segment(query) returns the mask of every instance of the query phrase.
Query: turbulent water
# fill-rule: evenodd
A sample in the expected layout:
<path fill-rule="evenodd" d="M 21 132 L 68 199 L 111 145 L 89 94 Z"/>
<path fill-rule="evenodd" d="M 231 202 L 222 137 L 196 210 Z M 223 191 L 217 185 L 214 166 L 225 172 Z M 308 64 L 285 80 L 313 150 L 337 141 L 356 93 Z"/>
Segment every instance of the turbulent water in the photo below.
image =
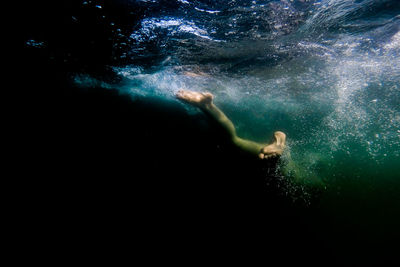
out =
<path fill-rule="evenodd" d="M 168 101 L 174 101 L 174 94 L 181 88 L 199 91 L 210 91 L 216 96 L 215 101 L 233 120 L 240 136 L 266 142 L 275 130 L 287 132 L 289 148 L 286 157 L 291 163 L 286 166 L 286 174 L 302 182 L 322 181 L 326 184 L 337 187 L 342 183 L 383 183 L 386 179 L 395 182 L 400 154 L 400 38 L 400 10 L 398 1 L 351 0 L 303 1 L 139 1 L 124 3 L 146 10 L 146 14 L 123 40 L 114 44 L 121 52 L 119 58 L 129 63 L 114 66 L 114 71 L 124 79 L 118 86 L 122 91 L 137 96 L 159 97 Z M 96 81 L 81 75 L 75 81 L 85 86 Z M 90 1 L 84 1 L 81 5 L 91 5 L 99 10 L 102 6 Z"/>
<path fill-rule="evenodd" d="M 269 0 L 262 1 L 228 0 L 207 1 L 203 0 L 133 0 L 97 1 L 76 1 L 75 10 L 65 16 L 68 31 L 63 32 L 68 38 L 61 38 L 63 48 L 56 47 L 49 60 L 61 50 L 63 67 L 73 69 L 69 74 L 74 86 L 81 88 L 98 88 L 114 89 L 135 99 L 155 99 L 166 108 L 179 106 L 195 117 L 199 111 L 178 101 L 174 96 L 180 88 L 215 94 L 215 102 L 234 122 L 239 136 L 267 143 L 275 130 L 287 133 L 288 145 L 280 168 L 286 180 L 291 181 L 290 185 L 282 188 L 284 194 L 304 185 L 323 187 L 319 197 L 317 214 L 313 214 L 310 227 L 328 243 L 334 239 L 332 247 L 340 246 L 345 255 L 351 255 L 353 250 L 367 241 L 365 247 L 394 241 L 399 235 L 400 209 L 400 4 L 398 0 Z M 32 34 L 24 43 L 30 50 L 50 49 L 55 42 Z M 102 74 L 95 75 L 86 62 L 106 65 L 114 78 Z M 357 242 L 342 244 L 355 230 L 360 238 Z M 79 41 L 70 40 L 78 30 L 83 28 Z M 100 52 L 112 50 L 106 60 L 101 59 Z M 84 66 L 76 71 L 74 61 Z M 99 55 L 92 51 L 93 46 L 100 50 Z"/>

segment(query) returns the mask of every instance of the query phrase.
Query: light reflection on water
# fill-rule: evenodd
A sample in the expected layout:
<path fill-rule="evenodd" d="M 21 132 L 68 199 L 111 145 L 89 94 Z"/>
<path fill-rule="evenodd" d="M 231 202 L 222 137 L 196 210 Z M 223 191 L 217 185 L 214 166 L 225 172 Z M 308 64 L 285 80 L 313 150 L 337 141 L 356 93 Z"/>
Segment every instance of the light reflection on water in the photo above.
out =
<path fill-rule="evenodd" d="M 124 79 L 118 86 L 121 91 L 136 96 L 158 97 L 170 101 L 175 101 L 174 94 L 181 88 L 199 91 L 210 91 L 216 96 L 215 101 L 234 122 L 241 136 L 259 141 L 267 141 L 274 130 L 282 130 L 288 134 L 290 149 L 290 163 L 285 166 L 285 173 L 299 181 L 321 180 L 326 184 L 336 184 L 360 177 L 376 176 L 383 171 L 385 176 L 393 176 L 393 167 L 384 168 L 388 162 L 398 161 L 400 154 L 400 66 L 399 56 L 400 48 L 399 18 L 388 14 L 372 16 L 368 15 L 368 10 L 390 2 L 328 0 L 324 1 L 258 1 L 238 3 L 231 1 L 227 4 L 206 5 L 191 1 L 179 1 L 184 7 L 175 13 L 143 18 L 139 28 L 133 31 L 130 37 L 131 43 L 130 57 L 154 57 L 147 49 L 156 47 L 161 58 L 159 66 L 149 71 L 139 65 L 132 64 L 113 68 Z M 94 82 L 81 78 L 75 80 L 82 85 Z M 141 1 L 155 3 L 158 1 Z"/>

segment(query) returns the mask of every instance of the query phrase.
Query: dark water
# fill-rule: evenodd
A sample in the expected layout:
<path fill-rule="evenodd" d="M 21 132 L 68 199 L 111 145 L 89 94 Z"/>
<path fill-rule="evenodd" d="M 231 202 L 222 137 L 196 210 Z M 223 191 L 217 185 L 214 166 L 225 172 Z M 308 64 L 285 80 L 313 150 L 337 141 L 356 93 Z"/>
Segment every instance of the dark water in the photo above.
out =
<path fill-rule="evenodd" d="M 25 82 L 45 88 L 43 95 L 51 98 L 30 121 L 37 131 L 32 140 L 34 149 L 42 149 L 35 140 L 47 145 L 53 170 L 45 172 L 54 178 L 39 180 L 31 185 L 50 186 L 51 197 L 40 198 L 43 206 L 60 212 L 59 218 L 69 230 L 60 235 L 78 249 L 70 255 L 85 254 L 86 246 L 123 256 L 134 251 L 149 261 L 176 262 L 244 262 L 256 261 L 320 265 L 372 265 L 393 263 L 399 250 L 400 196 L 399 164 L 400 160 L 400 2 L 392 0 L 258 1 L 116 1 L 62 1 L 63 5 L 52 8 L 53 12 L 44 11 L 48 4 L 31 3 L 27 7 L 23 54 L 31 71 Z M 282 176 L 276 175 L 266 166 L 248 159 L 226 143 L 216 127 L 201 113 L 177 101 L 173 95 L 181 88 L 213 92 L 216 104 L 233 120 L 240 136 L 266 142 L 276 129 L 287 133 L 289 147 L 278 168 Z M 102 259 L 96 252 L 87 251 L 90 258 Z M 39 214 L 49 214 L 44 207 Z"/>

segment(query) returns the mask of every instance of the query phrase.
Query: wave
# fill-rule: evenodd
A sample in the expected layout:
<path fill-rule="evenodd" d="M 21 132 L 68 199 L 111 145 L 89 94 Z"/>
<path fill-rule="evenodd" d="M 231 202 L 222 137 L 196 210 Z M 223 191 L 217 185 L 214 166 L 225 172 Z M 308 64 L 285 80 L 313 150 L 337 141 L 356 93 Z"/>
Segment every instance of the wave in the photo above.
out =
<path fill-rule="evenodd" d="M 400 157 L 400 85 L 399 39 L 400 29 L 399 6 L 397 1 L 324 0 L 320 1 L 227 1 L 173 1 L 166 5 L 161 1 L 139 1 L 148 8 L 147 14 L 129 36 L 128 63 L 114 68 L 115 73 L 121 77 L 120 90 L 133 96 L 145 96 L 160 97 L 173 102 L 175 92 L 181 88 L 200 91 L 209 90 L 216 96 L 217 104 L 222 106 L 233 119 L 239 133 L 246 137 L 261 141 L 274 130 L 284 130 L 291 140 L 291 156 L 298 166 L 307 166 L 306 170 L 296 170 L 305 178 L 315 176 L 330 182 L 336 179 L 333 169 L 351 165 L 362 173 L 366 161 L 378 165 Z M 296 172 L 293 168 L 290 173 Z"/>

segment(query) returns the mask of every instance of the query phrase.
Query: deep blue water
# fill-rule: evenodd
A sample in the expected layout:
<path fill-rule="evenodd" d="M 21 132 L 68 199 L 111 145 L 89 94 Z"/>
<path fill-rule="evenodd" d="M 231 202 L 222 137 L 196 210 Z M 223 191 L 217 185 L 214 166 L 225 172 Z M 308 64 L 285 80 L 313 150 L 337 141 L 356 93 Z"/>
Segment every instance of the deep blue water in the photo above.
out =
<path fill-rule="evenodd" d="M 115 56 L 116 64 L 110 66 L 121 79 L 117 86 L 121 91 L 137 96 L 159 97 L 173 102 L 174 94 L 180 87 L 201 91 L 208 90 L 215 94 L 217 103 L 233 118 L 240 135 L 262 141 L 269 137 L 274 130 L 281 129 L 289 134 L 291 157 L 300 169 L 288 169 L 301 179 L 312 176 L 334 184 L 341 179 L 336 170 L 341 164 L 348 165 L 354 180 L 363 175 L 367 165 L 372 169 L 365 174 L 379 175 L 384 169 L 391 168 L 386 174 L 394 174 L 392 162 L 397 160 L 400 154 L 399 123 L 399 63 L 397 59 L 399 51 L 399 7 L 396 1 L 125 1 L 115 1 L 133 12 L 140 9 L 143 13 L 127 35 L 110 21 L 117 38 L 112 44 L 119 53 Z M 82 86 L 92 86 L 99 81 L 83 74 L 76 77 L 76 82 Z M 83 1 L 82 8 L 92 8 L 102 15 L 102 2 Z M 196 77 L 187 76 L 188 72 L 200 75 Z"/>
<path fill-rule="evenodd" d="M 258 186 L 263 188 L 263 194 L 275 192 L 268 205 L 257 208 L 258 213 L 279 217 L 285 237 L 297 246 L 304 244 L 300 259 L 304 260 L 315 251 L 327 260 L 325 264 L 383 263 L 394 259 L 398 245 L 400 218 L 400 48 L 400 2 L 393 0 L 346 0 L 206 1 L 181 0 L 171 1 L 130 1 L 126 0 L 94 1 L 65 1 L 62 14 L 63 30 L 55 36 L 51 30 L 46 31 L 40 26 L 47 25 L 45 17 L 27 28 L 31 30 L 24 41 L 25 48 L 62 74 L 61 82 L 64 95 L 73 105 L 66 104 L 67 133 L 96 151 L 85 150 L 89 157 L 98 152 L 96 144 L 105 144 L 106 150 L 118 155 L 112 144 L 104 141 L 109 136 L 118 139 L 118 145 L 136 149 L 145 155 L 146 160 L 137 155 L 132 159 L 119 156 L 126 171 L 132 168 L 132 175 L 143 168 L 156 183 L 141 182 L 149 193 L 155 186 L 155 197 L 169 198 L 162 188 L 188 198 L 183 192 L 200 186 L 195 195 L 208 194 L 224 196 L 225 183 L 230 183 L 223 170 L 243 163 L 243 169 L 255 166 L 237 158 L 230 166 L 229 161 L 217 162 L 231 153 L 220 139 L 216 138 L 208 120 L 200 112 L 177 101 L 173 95 L 181 88 L 213 92 L 216 103 L 233 121 L 240 136 L 262 142 L 268 141 L 274 130 L 284 131 L 288 137 L 288 148 L 278 169 L 281 174 L 273 189 L 268 189 L 269 180 L 265 178 Z M 154 177 L 165 173 L 178 176 L 175 182 L 164 183 Z M 222 179 L 224 186 L 209 192 L 213 179 Z M 237 174 L 250 181 L 256 174 L 242 170 Z M 168 217 L 168 207 L 161 206 L 157 211 Z M 190 210 L 201 209 L 201 201 L 197 202 Z M 140 165 L 146 162 L 157 162 L 149 168 Z M 99 156 L 104 163 L 113 156 Z M 197 182 L 183 182 L 186 175 Z M 231 203 L 241 202 L 230 195 Z M 152 167 L 161 169 L 152 174 Z"/>

